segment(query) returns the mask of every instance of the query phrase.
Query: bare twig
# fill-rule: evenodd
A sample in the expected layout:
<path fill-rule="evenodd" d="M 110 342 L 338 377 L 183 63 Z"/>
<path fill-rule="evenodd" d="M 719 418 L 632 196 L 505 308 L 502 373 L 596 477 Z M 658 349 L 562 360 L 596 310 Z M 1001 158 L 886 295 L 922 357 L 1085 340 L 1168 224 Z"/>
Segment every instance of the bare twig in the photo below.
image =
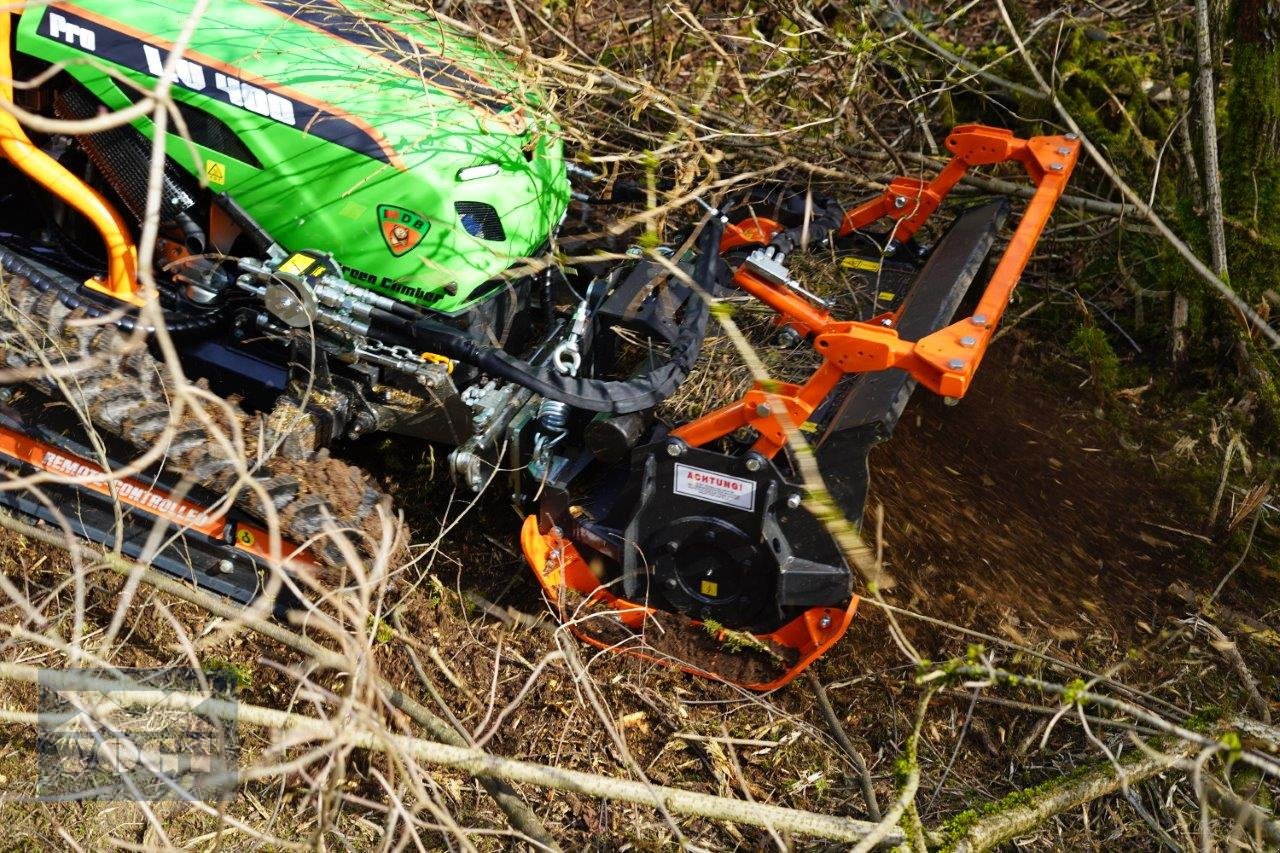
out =
<path fill-rule="evenodd" d="M 857 771 L 860 785 L 868 814 L 873 821 L 878 821 L 882 818 L 880 808 L 874 789 L 871 774 L 862 755 L 850 740 L 844 727 L 831 704 L 825 688 L 814 671 L 811 669 L 807 671 L 807 676 L 814 693 L 818 706 L 833 736 Z"/>

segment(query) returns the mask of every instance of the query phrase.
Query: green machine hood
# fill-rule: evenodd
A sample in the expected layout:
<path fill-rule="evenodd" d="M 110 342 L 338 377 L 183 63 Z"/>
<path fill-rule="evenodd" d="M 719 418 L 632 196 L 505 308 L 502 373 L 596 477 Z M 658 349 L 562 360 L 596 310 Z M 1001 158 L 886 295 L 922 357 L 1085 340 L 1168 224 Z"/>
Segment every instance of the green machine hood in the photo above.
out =
<path fill-rule="evenodd" d="M 168 155 L 215 190 L 228 192 L 288 250 L 317 249 L 334 253 L 352 283 L 440 312 L 455 313 L 490 294 L 503 271 L 541 248 L 565 214 L 569 193 L 558 130 L 541 112 L 542 96 L 523 85 L 511 65 L 420 11 L 363 0 L 215 0 L 177 65 L 173 96 L 195 145 L 172 133 L 167 141 Z M 23 13 L 18 33 L 18 51 L 49 62 L 59 62 L 108 109 L 122 109 L 138 98 L 137 90 L 112 79 L 106 68 L 153 89 L 194 5 L 194 0 L 82 0 L 33 5 Z M 150 139 L 156 130 L 149 118 L 134 125 Z"/>

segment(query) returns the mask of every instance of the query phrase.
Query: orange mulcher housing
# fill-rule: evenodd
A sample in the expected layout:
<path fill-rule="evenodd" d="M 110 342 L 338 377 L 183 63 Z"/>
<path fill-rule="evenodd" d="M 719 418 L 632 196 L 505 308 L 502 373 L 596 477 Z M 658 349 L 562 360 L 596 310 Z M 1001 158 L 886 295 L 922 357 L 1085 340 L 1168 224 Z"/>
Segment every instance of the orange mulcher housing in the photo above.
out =
<path fill-rule="evenodd" d="M 945 142 L 953 157 L 932 181 L 898 176 L 881 195 L 847 212 L 838 233 L 843 237 L 885 218 L 894 220 L 892 238 L 900 243 L 913 237 L 970 168 L 1013 161 L 1021 164 L 1036 188 L 973 313 L 914 342 L 898 338 L 896 311 L 861 321 L 841 321 L 794 290 L 758 275 L 746 263 L 734 272 L 733 283 L 777 311 L 776 321 L 804 335 L 824 361 L 805 384 L 758 383 L 739 400 L 676 428 L 670 435 L 700 448 L 747 427 L 759 435 L 751 449 L 771 459 L 785 445 L 787 432 L 805 424 L 846 375 L 898 368 L 935 393 L 954 399 L 965 395 L 1030 256 L 1076 165 L 1080 144 L 1073 135 L 1018 139 L 1010 131 L 977 125 L 955 127 Z M 641 633 L 653 609 L 621 598 L 602 586 L 573 543 L 557 529 L 542 530 L 533 515 L 524 524 L 521 545 L 550 601 L 559 604 L 566 588 L 611 611 L 628 628 Z M 762 692 L 786 685 L 832 646 L 846 631 L 858 602 L 856 594 L 844 609 L 815 606 L 760 640 L 791 650 L 795 658 L 779 676 L 766 682 L 738 685 Z M 781 224 L 754 216 L 727 228 L 720 251 L 767 244 L 782 228 Z M 665 657 L 638 640 L 635 645 L 606 642 L 572 621 L 570 627 L 583 642 L 675 666 L 704 677 L 726 680 L 718 674 Z"/>

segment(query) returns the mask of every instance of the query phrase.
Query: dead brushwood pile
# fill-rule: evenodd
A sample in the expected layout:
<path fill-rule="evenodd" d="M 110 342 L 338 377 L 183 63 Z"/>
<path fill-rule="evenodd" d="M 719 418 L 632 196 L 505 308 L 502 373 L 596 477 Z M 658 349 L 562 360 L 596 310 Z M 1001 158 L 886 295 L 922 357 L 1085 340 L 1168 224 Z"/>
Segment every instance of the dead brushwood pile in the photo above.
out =
<path fill-rule="evenodd" d="M 1256 223 L 1227 219 L 1231 242 L 1210 245 L 1208 183 L 1198 99 L 1223 94 L 1196 59 L 1197 34 L 1209 41 L 1208 64 L 1220 71 L 1232 53 L 1219 28 L 1245 3 L 866 3 L 573 3 L 432 3 L 433 12 L 519 62 L 584 166 L 656 187 L 650 204 L 624 208 L 559 246 L 568 264 L 590 237 L 653 248 L 725 194 L 784 179 L 852 203 L 898 174 L 919 175 L 937 168 L 937 141 L 952 124 L 982 120 L 1024 133 L 1077 130 L 1100 155 L 1079 172 L 1014 300 L 972 392 L 957 405 L 919 395 L 888 444 L 872 453 L 872 508 L 862 529 L 884 581 L 867 590 L 849 635 L 802 680 L 762 696 L 578 644 L 552 616 L 515 543 L 518 520 L 500 493 L 469 500 L 454 490 L 439 449 L 375 438 L 345 450 L 404 511 L 413 542 L 356 558 L 341 584 L 302 584 L 304 606 L 285 616 L 239 609 L 114 556 L 71 543 L 61 530 L 0 520 L 0 803 L 5 849 L 794 849 L 1032 850 L 1277 849 L 1280 841 L 1274 802 L 1280 780 L 1280 570 L 1274 477 L 1275 429 L 1256 368 L 1268 331 L 1240 327 L 1180 251 L 1201 257 L 1246 246 Z M 86 685 L 114 708 L 142 700 L 125 688 L 134 668 L 192 667 L 236 684 L 240 778 L 225 800 L 32 802 L 42 758 L 32 724 L 37 705 L 34 667 L 121 669 L 125 682 Z M 734 399 L 754 378 L 728 331 L 713 324 L 700 366 L 661 414 L 674 422 Z M 802 343 L 785 348 L 761 306 L 738 300 L 731 315 L 773 379 L 798 380 L 816 364 Z M 796 256 L 792 271 L 842 312 L 868 316 L 876 295 L 817 257 Z M 1010 188 L 996 172 L 962 188 L 976 200 Z M 1161 236 L 1168 223 L 1183 249 Z"/>

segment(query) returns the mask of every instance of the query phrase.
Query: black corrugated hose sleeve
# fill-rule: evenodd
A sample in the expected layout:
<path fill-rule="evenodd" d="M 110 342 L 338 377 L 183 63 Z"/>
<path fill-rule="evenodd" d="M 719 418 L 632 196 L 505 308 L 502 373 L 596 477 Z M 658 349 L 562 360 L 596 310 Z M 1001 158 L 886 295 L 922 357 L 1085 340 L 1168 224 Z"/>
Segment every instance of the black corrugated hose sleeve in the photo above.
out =
<path fill-rule="evenodd" d="M 546 366 L 536 367 L 497 348 L 481 344 L 457 329 L 429 319 L 407 324 L 389 314 L 379 318 L 409 334 L 415 342 L 432 351 L 476 367 L 490 375 L 516 383 L 546 397 L 587 411 L 624 414 L 653 408 L 670 396 L 690 372 L 699 355 L 709 319 L 709 308 L 704 298 L 695 296 L 689 300 L 679 333 L 672 343 L 670 360 L 660 367 L 630 380 L 601 380 L 565 376 Z M 712 291 L 719 257 L 718 247 L 725 228 L 720 216 L 713 216 L 708 219 L 697 245 L 698 257 L 693 277 L 705 294 Z"/>
<path fill-rule="evenodd" d="M 117 313 L 122 305 L 107 296 L 99 296 L 83 288 L 80 283 L 41 263 L 0 246 L 0 267 L 7 273 L 26 279 L 42 292 L 56 288 L 61 302 L 70 309 L 82 309 L 93 318 L 114 315 L 110 324 L 127 333 L 132 332 L 138 327 L 136 312 L 130 309 Z M 208 334 L 223 322 L 222 312 L 215 311 L 186 315 L 166 310 L 164 314 L 165 326 L 172 335 Z M 145 334 L 154 334 L 154 327 L 144 327 Z"/>
<path fill-rule="evenodd" d="M 811 246 L 821 245 L 838 232 L 844 218 L 844 210 L 837 200 L 828 199 L 816 215 L 805 225 L 797 226 L 778 233 L 770 242 L 770 246 L 778 249 L 788 255 L 802 245 L 803 239 Z"/>

